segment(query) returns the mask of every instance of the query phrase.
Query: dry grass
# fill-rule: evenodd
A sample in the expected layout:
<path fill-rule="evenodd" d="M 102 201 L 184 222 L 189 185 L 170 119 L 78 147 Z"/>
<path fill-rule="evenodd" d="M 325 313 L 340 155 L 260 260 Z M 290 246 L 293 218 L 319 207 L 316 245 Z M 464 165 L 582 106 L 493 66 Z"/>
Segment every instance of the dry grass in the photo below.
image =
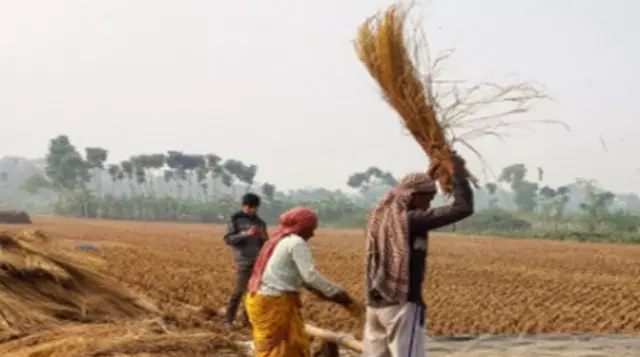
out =
<path fill-rule="evenodd" d="M 153 352 L 168 356 L 177 351 L 188 352 L 191 356 L 210 355 L 213 351 L 228 350 L 233 351 L 237 350 L 233 343 L 210 331 L 184 333 L 170 321 L 176 321 L 175 309 L 167 309 L 163 313 L 146 298 L 131 291 L 122 284 L 96 271 L 106 265 L 102 259 L 85 252 L 65 252 L 40 230 L 28 230 L 20 233 L 0 233 L 0 333 L 0 356 L 26 357 L 127 356 Z"/>
<path fill-rule="evenodd" d="M 455 81 L 443 81 L 437 79 L 439 67 L 451 55 L 451 51 L 443 53 L 432 60 L 429 55 L 426 37 L 418 25 L 411 27 L 407 22 L 414 4 L 402 5 L 398 3 L 389 6 L 387 10 L 368 19 L 359 27 L 355 42 L 357 55 L 381 90 L 383 99 L 400 115 L 404 125 L 430 159 L 433 172 L 443 192 L 448 195 L 452 190 L 450 173 L 443 164 L 451 160 L 453 144 L 457 142 L 471 150 L 485 163 L 484 157 L 470 144 L 472 140 L 489 136 L 501 139 L 509 134 L 510 129 L 527 129 L 527 124 L 535 123 L 560 124 L 569 129 L 564 123 L 552 120 L 527 120 L 511 121 L 507 120 L 527 112 L 535 102 L 548 99 L 540 86 L 525 82 L 503 85 L 482 82 L 464 88 Z M 467 171 L 468 178 L 477 185 L 476 179 Z"/>
<path fill-rule="evenodd" d="M 154 307 L 127 290 L 119 283 L 98 274 L 88 263 L 92 260 L 76 259 L 62 256 L 52 251 L 47 251 L 48 245 L 42 233 L 29 231 L 21 235 L 0 234 L 0 283 L 3 287 L 0 291 L 0 340 L 5 340 L 28 333 L 43 326 L 49 326 L 65 321 L 90 322 L 106 322 L 139 317 L 151 312 L 158 312 Z"/>
<path fill-rule="evenodd" d="M 419 72 L 413 62 L 408 48 L 405 44 L 405 23 L 408 13 L 408 9 L 401 9 L 397 5 L 393 5 L 385 12 L 369 19 L 359 28 L 356 43 L 357 54 L 371 76 L 377 81 L 383 92 L 383 97 L 398 113 L 404 121 L 405 126 L 425 152 L 434 166 L 434 173 L 444 193 L 450 193 L 452 188 L 450 174 L 444 165 L 437 165 L 451 160 L 452 154 L 452 148 L 439 121 L 435 110 L 436 106 L 432 96 L 424 86 Z"/>
<path fill-rule="evenodd" d="M 0 355 L 22 357 L 65 356 L 173 356 L 178 357 L 232 354 L 238 348 L 231 342 L 248 339 L 249 331 L 241 330 L 230 335 L 222 330 L 222 318 L 213 312 L 224 305 L 233 286 L 234 268 L 228 249 L 222 241 L 223 227 L 185 224 L 38 219 L 27 237 L 15 237 L 23 228 L 6 226 L 12 237 L 5 245 L 26 247 L 29 253 L 46 257 L 48 275 L 68 278 L 70 274 L 65 263 L 74 260 L 72 271 L 80 266 L 93 272 L 90 276 L 111 276 L 137 291 L 144 291 L 160 310 L 159 314 L 131 307 L 93 310 L 94 314 L 82 313 L 80 299 L 70 299 L 62 305 L 56 300 L 21 308 L 8 307 L 8 314 L 27 313 L 24 328 L 12 328 L 21 332 L 0 345 Z M 436 335 L 499 333 L 622 333 L 640 335 L 640 247 L 615 245 L 477 238 L 436 235 L 431 240 L 428 275 L 425 288 L 425 296 L 429 305 L 429 332 Z M 315 258 L 321 270 L 358 296 L 363 292 L 362 233 L 354 230 L 320 230 L 312 242 Z M 305 318 L 312 324 L 361 336 L 362 325 L 342 310 L 305 294 Z M 83 252 L 76 249 L 77 244 L 88 240 L 98 248 L 98 252 Z M 481 352 L 493 356 L 530 356 L 525 353 L 489 353 L 485 344 Z M 27 271 L 43 264 L 28 264 L 23 260 L 13 265 Z M 26 282 L 17 292 L 37 296 Z M 38 308 L 36 316 L 28 312 L 35 306 L 56 306 L 55 310 Z M 60 319 L 50 312 L 59 310 L 74 312 Z M 451 352 L 450 356 L 471 356 L 470 352 Z M 82 291 L 96 291 L 88 286 Z M 34 304 L 27 300 L 18 304 Z M 62 272 L 51 267 L 62 267 Z M 134 301 L 128 298 L 119 301 Z"/>

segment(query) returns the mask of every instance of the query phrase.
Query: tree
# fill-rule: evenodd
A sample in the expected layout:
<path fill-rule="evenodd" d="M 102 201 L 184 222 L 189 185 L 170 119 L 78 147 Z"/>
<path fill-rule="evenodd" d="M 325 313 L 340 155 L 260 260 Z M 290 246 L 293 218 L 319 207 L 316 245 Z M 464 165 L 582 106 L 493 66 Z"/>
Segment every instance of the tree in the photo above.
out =
<path fill-rule="evenodd" d="M 255 177 L 257 173 L 258 167 L 255 165 L 246 165 L 241 161 L 233 159 L 228 159 L 224 162 L 223 167 L 224 171 L 228 173 L 232 181 L 233 184 L 236 180 L 246 185 L 245 192 L 248 192 L 251 188 L 254 182 Z"/>
<path fill-rule="evenodd" d="M 146 171 L 148 168 L 148 161 L 146 155 L 138 155 L 130 157 L 130 160 L 132 164 L 133 174 L 136 184 L 144 188 L 143 194 L 148 194 L 149 190 L 147 179 Z"/>
<path fill-rule="evenodd" d="M 135 195 L 135 186 L 133 185 L 134 167 L 134 166 L 131 160 L 125 160 L 120 163 L 121 171 L 129 182 L 130 188 L 130 193 L 132 196 Z"/>
<path fill-rule="evenodd" d="M 121 172 L 120 166 L 119 166 L 115 164 L 109 164 L 107 168 L 107 172 L 111 180 L 111 191 L 114 192 L 118 181 L 120 180 L 119 176 Z"/>
<path fill-rule="evenodd" d="M 36 173 L 25 180 L 25 182 L 20 186 L 23 190 L 30 194 L 34 194 L 38 193 L 41 189 L 51 189 L 52 187 L 50 183 L 44 175 L 40 173 Z"/>
<path fill-rule="evenodd" d="M 49 141 L 49 149 L 45 159 L 45 174 L 50 184 L 50 187 L 56 191 L 59 197 L 58 204 L 63 204 L 62 200 L 67 200 L 74 196 L 79 197 L 82 204 L 82 216 L 85 217 L 88 213 L 87 200 L 88 198 L 87 185 L 91 177 L 88 164 L 72 144 L 66 135 L 60 135 Z"/>
<path fill-rule="evenodd" d="M 362 193 L 365 193 L 375 186 L 382 185 L 391 187 L 397 185 L 398 183 L 395 177 L 389 171 L 384 171 L 377 167 L 373 166 L 361 172 L 356 172 L 349 176 L 347 180 L 347 185 L 352 188 L 357 189 Z"/>
<path fill-rule="evenodd" d="M 518 164 L 513 164 L 506 167 L 502 169 L 501 173 L 498 179 L 500 182 L 504 182 L 510 184 L 512 188 L 522 182 L 523 182 L 526 176 L 527 170 L 526 166 L 520 163 Z"/>
<path fill-rule="evenodd" d="M 203 169 L 206 167 L 206 163 L 204 155 L 190 154 L 184 154 L 181 159 L 181 167 L 185 174 L 187 182 L 189 193 L 188 197 L 193 198 L 194 196 L 193 183 L 197 182 L 197 169 Z M 197 186 L 200 187 L 200 185 Z"/>
<path fill-rule="evenodd" d="M 261 191 L 263 196 L 270 202 L 274 200 L 275 191 L 275 185 L 268 183 L 264 183 L 261 187 Z"/>
<path fill-rule="evenodd" d="M 254 183 L 254 180 L 258 170 L 258 166 L 252 164 L 250 165 L 244 165 L 241 171 L 240 172 L 239 180 L 247 186 L 245 192 L 245 193 L 250 191 Z"/>
<path fill-rule="evenodd" d="M 146 160 L 146 168 L 147 170 L 146 175 L 150 178 L 149 182 L 149 186 L 150 190 L 154 197 L 156 197 L 155 184 L 153 172 L 161 170 L 165 165 L 166 160 L 166 156 L 162 153 L 156 153 L 154 154 L 147 155 Z"/>
<path fill-rule="evenodd" d="M 524 164 L 514 164 L 503 168 L 503 169 L 499 177 L 499 181 L 508 183 L 511 187 L 514 193 L 514 202 L 520 212 L 533 212 L 536 206 L 536 198 L 539 184 L 531 182 L 525 180 L 527 169 Z"/>
<path fill-rule="evenodd" d="M 557 191 L 548 186 L 545 186 L 540 189 L 539 193 L 540 199 L 541 197 L 541 202 L 540 206 L 543 217 L 548 218 L 552 217 L 554 209 L 557 207 L 556 202 Z"/>
<path fill-rule="evenodd" d="M 538 188 L 538 184 L 526 181 L 524 181 L 517 185 L 515 193 L 515 199 L 514 201 L 516 205 L 521 212 L 533 212 L 535 209 L 537 204 L 536 199 Z"/>
<path fill-rule="evenodd" d="M 86 162 L 70 141 L 66 135 L 60 135 L 50 141 L 49 150 L 46 159 L 45 174 L 50 181 L 53 188 L 62 193 L 74 191 L 86 184 L 90 178 L 89 167 Z"/>
<path fill-rule="evenodd" d="M 485 189 L 487 192 L 489 196 L 489 207 L 492 208 L 496 208 L 497 206 L 497 197 L 496 199 L 495 194 L 496 192 L 498 187 L 496 183 L 488 182 L 490 183 L 485 184 Z"/>
<path fill-rule="evenodd" d="M 206 200 L 208 196 L 208 185 L 207 181 L 206 181 L 209 174 L 209 170 L 207 166 L 205 165 L 198 167 L 196 170 L 196 179 L 199 185 L 203 192 L 203 197 L 201 197 L 203 201 L 207 201 Z"/>
<path fill-rule="evenodd" d="M 211 176 L 213 184 L 215 185 L 216 180 L 220 178 L 224 173 L 224 169 L 219 165 L 222 160 L 219 156 L 215 154 L 210 153 L 205 155 L 206 162 L 206 166 Z M 216 190 L 215 189 L 211 190 L 212 194 Z"/>
<path fill-rule="evenodd" d="M 585 201 L 578 206 L 587 214 L 587 228 L 589 233 L 594 233 L 603 221 L 604 217 L 608 212 L 608 208 L 613 202 L 615 198 L 614 194 L 608 191 L 599 190 L 596 185 L 595 181 L 580 179 L 577 184 L 586 191 Z"/>
<path fill-rule="evenodd" d="M 171 150 L 167 152 L 166 160 L 166 164 L 173 172 L 173 178 L 177 188 L 177 193 L 178 197 L 182 197 L 183 184 L 182 183 L 186 176 L 185 171 L 183 165 L 183 161 L 184 153 L 177 151 Z"/>
<path fill-rule="evenodd" d="M 567 186 L 561 186 L 556 189 L 556 193 L 558 198 L 558 209 L 557 209 L 555 218 L 556 220 L 561 219 L 564 215 L 567 203 L 569 202 L 569 196 L 571 193 L 570 188 Z"/>
<path fill-rule="evenodd" d="M 169 169 L 163 171 L 163 178 L 165 183 L 169 183 L 173 181 L 174 179 L 174 171 Z"/>
<path fill-rule="evenodd" d="M 102 148 L 98 147 L 86 147 L 85 150 L 85 156 L 89 169 L 92 173 L 96 180 L 96 188 L 98 196 L 101 198 L 103 197 L 102 186 L 102 174 L 104 170 L 104 165 L 108 157 L 108 151 Z M 101 218 L 101 213 L 102 209 L 101 204 L 101 200 L 98 203 L 98 218 Z"/>
<path fill-rule="evenodd" d="M 556 190 L 548 186 L 545 186 L 540 189 L 540 196 L 545 199 L 550 199 L 548 200 L 555 198 L 557 194 Z"/>

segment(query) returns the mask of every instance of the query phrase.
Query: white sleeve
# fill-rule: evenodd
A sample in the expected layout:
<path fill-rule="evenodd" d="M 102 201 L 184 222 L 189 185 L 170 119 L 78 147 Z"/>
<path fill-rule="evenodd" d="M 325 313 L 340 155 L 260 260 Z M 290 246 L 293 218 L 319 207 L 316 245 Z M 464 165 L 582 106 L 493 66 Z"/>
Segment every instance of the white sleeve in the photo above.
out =
<path fill-rule="evenodd" d="M 304 282 L 313 288 L 320 291 L 324 295 L 328 297 L 334 296 L 338 292 L 342 291 L 341 287 L 327 279 L 315 268 L 310 248 L 306 242 L 300 238 L 298 238 L 291 248 L 291 254 L 297 268 Z"/>

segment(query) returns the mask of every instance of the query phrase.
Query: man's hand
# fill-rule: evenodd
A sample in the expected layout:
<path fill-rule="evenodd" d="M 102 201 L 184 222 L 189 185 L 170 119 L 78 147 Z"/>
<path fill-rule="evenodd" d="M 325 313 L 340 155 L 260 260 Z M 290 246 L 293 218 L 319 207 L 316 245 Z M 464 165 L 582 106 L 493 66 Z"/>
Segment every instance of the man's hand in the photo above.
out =
<path fill-rule="evenodd" d="M 455 151 L 452 152 L 451 165 L 451 174 L 463 172 L 465 171 L 466 161 Z"/>
<path fill-rule="evenodd" d="M 256 225 L 247 230 L 247 234 L 253 236 L 258 236 L 262 238 L 262 239 L 266 239 L 267 237 L 264 230 L 261 226 Z"/>
<path fill-rule="evenodd" d="M 430 167 L 428 172 L 431 177 L 434 177 L 436 172 L 439 167 L 444 167 L 447 173 L 451 175 L 458 173 L 463 172 L 466 164 L 464 160 L 456 151 L 452 151 L 450 160 L 445 160 L 437 162 L 433 162 Z"/>

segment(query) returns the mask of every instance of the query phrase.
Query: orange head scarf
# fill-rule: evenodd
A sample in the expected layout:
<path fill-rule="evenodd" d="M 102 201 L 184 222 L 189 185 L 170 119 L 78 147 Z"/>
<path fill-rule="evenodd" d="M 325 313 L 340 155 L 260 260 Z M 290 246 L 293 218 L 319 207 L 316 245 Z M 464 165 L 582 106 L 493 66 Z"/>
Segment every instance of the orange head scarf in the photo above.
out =
<path fill-rule="evenodd" d="M 284 213 L 279 218 L 279 226 L 262 248 L 259 254 L 253 269 L 252 275 L 249 282 L 249 292 L 254 293 L 259 290 L 262 277 L 269 259 L 273 253 L 277 245 L 283 237 L 292 234 L 298 234 L 305 230 L 312 229 L 316 229 L 318 224 L 318 218 L 316 213 L 310 209 L 302 207 L 296 207 Z"/>

